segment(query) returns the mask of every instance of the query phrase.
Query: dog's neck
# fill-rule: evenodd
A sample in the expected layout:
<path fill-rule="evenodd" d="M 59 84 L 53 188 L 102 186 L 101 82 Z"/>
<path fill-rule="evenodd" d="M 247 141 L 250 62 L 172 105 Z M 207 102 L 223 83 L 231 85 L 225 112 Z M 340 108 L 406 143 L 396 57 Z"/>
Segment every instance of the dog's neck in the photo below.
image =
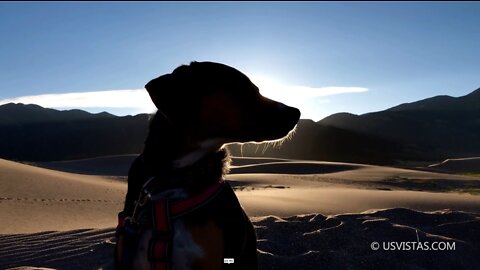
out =
<path fill-rule="evenodd" d="M 151 120 L 150 128 L 145 145 L 143 154 L 143 158 L 147 176 L 153 176 L 160 179 L 163 184 L 165 189 L 172 188 L 186 188 L 200 189 L 204 186 L 208 186 L 213 181 L 217 181 L 228 171 L 229 157 L 228 153 L 222 148 L 223 140 L 215 139 L 200 140 L 193 136 L 193 132 L 184 129 L 180 126 L 176 125 L 162 114 L 157 113 Z"/>
<path fill-rule="evenodd" d="M 223 143 L 224 143 L 222 139 L 211 139 L 200 142 L 196 148 L 173 161 L 173 168 L 177 169 L 181 169 L 192 165 L 198 162 L 210 154 L 219 151 L 222 147 Z"/>
<path fill-rule="evenodd" d="M 145 162 L 152 176 L 158 178 L 161 186 L 160 189 L 166 189 L 181 188 L 192 194 L 197 193 L 222 178 L 228 171 L 230 160 L 227 150 L 219 147 L 214 147 L 213 142 L 205 142 L 202 147 L 180 155 L 175 155 L 170 152 L 172 145 L 165 146 L 164 150 L 154 151 L 157 153 L 148 152 L 144 152 L 144 156 Z"/>

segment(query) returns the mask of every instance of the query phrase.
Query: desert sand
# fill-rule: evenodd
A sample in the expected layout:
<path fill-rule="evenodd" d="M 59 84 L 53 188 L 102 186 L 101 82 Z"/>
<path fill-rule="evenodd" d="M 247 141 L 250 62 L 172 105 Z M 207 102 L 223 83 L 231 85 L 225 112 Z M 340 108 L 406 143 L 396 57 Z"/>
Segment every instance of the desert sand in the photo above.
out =
<path fill-rule="evenodd" d="M 480 177 L 355 164 L 271 159 L 236 158 L 227 179 L 234 188 L 243 206 L 254 222 L 257 230 L 261 269 L 436 269 L 445 268 L 471 269 L 480 265 Z M 106 158 L 97 163 L 84 160 L 81 164 L 70 162 L 40 165 L 54 170 L 4 160 L 0 160 L 0 269 L 112 269 L 113 231 L 116 224 L 116 213 L 121 209 L 126 190 L 125 165 L 131 156 L 115 159 Z M 441 251 L 412 250 L 402 251 L 382 250 L 382 244 L 413 242 L 442 242 L 455 243 L 455 250 Z M 371 250 L 372 242 L 379 242 L 380 250 Z"/>

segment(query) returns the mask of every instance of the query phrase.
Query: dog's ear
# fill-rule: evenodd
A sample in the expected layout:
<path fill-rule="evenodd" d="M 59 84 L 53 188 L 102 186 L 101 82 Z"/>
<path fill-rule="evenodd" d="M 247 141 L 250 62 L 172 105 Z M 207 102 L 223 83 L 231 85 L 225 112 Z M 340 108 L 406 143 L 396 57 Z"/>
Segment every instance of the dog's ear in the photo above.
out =
<path fill-rule="evenodd" d="M 160 110 L 169 110 L 171 106 L 176 103 L 179 98 L 181 98 L 185 104 L 185 90 L 188 90 L 189 86 L 189 83 L 193 80 L 191 67 L 186 65 L 181 65 L 174 70 L 171 74 L 166 74 L 152 80 L 145 85 L 145 87 L 149 94 L 156 107 Z"/>
<path fill-rule="evenodd" d="M 152 80 L 145 85 L 145 88 L 148 92 L 153 102 L 158 109 L 163 109 L 169 104 L 165 104 L 169 99 L 164 95 L 171 93 L 175 91 L 174 86 L 174 79 L 172 74 L 166 74 Z"/>

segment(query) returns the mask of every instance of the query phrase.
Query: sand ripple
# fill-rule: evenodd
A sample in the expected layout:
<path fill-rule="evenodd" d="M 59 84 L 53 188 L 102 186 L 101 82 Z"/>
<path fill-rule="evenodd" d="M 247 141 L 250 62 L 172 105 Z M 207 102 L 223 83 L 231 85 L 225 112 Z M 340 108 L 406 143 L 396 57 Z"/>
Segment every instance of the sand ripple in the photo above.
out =
<path fill-rule="evenodd" d="M 480 264 L 480 214 L 446 210 L 431 212 L 420 212 L 402 208 L 381 210 L 373 210 L 361 213 L 326 216 L 319 214 L 302 215 L 285 218 L 270 216 L 253 219 L 257 231 L 261 269 L 473 269 Z M 38 267 L 58 269 L 112 269 L 113 237 L 113 229 L 102 230 L 79 230 L 63 232 L 45 232 L 32 234 L 0 235 L 0 268 L 24 267 L 23 269 L 42 269 Z M 371 246 L 374 241 L 379 243 L 404 242 L 444 242 L 455 243 L 455 250 L 434 251 L 420 250 L 404 250 L 400 251 L 384 250 L 372 250 Z"/>
<path fill-rule="evenodd" d="M 104 229 L 100 230 L 76 230 L 64 232 L 46 232 L 30 234 L 0 235 L 0 269 L 19 267 L 22 269 L 44 269 L 39 267 L 45 267 L 57 269 L 101 269 L 112 268 L 113 245 L 112 238 L 114 234 L 112 229 Z"/>
<path fill-rule="evenodd" d="M 257 246 L 262 252 L 261 258 L 263 269 L 475 269 L 480 263 L 480 215 L 453 211 L 419 212 L 402 208 L 398 208 L 353 214 L 335 215 L 336 216 L 310 215 L 296 216 L 282 219 L 274 216 L 267 217 L 257 220 L 256 224 L 259 241 Z M 423 243 L 444 242 L 455 243 L 455 250 L 414 250 L 413 244 L 409 244 L 411 250 L 399 250 L 393 251 L 389 243 L 414 242 L 419 241 Z M 373 242 L 379 243 L 381 249 L 374 251 L 371 247 Z M 388 250 L 383 248 L 384 242 Z"/>

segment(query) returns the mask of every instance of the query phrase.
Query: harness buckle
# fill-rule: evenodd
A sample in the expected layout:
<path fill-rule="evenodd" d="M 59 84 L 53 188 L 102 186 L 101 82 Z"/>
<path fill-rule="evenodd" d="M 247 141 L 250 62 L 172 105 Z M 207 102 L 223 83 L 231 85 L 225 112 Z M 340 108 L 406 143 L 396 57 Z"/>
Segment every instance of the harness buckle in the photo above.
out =
<path fill-rule="evenodd" d="M 136 199 L 135 204 L 133 212 L 131 217 L 132 221 L 135 221 L 137 214 L 138 209 L 145 206 L 150 200 L 151 202 L 152 197 L 151 193 L 147 188 L 148 184 L 155 178 L 152 178 L 148 180 L 142 188 L 142 190 L 139 195 L 137 201 Z"/>
<path fill-rule="evenodd" d="M 141 200 L 137 203 L 138 207 L 142 207 L 146 205 L 149 200 L 151 200 L 152 196 L 150 192 L 144 191 L 145 194 Z"/>

